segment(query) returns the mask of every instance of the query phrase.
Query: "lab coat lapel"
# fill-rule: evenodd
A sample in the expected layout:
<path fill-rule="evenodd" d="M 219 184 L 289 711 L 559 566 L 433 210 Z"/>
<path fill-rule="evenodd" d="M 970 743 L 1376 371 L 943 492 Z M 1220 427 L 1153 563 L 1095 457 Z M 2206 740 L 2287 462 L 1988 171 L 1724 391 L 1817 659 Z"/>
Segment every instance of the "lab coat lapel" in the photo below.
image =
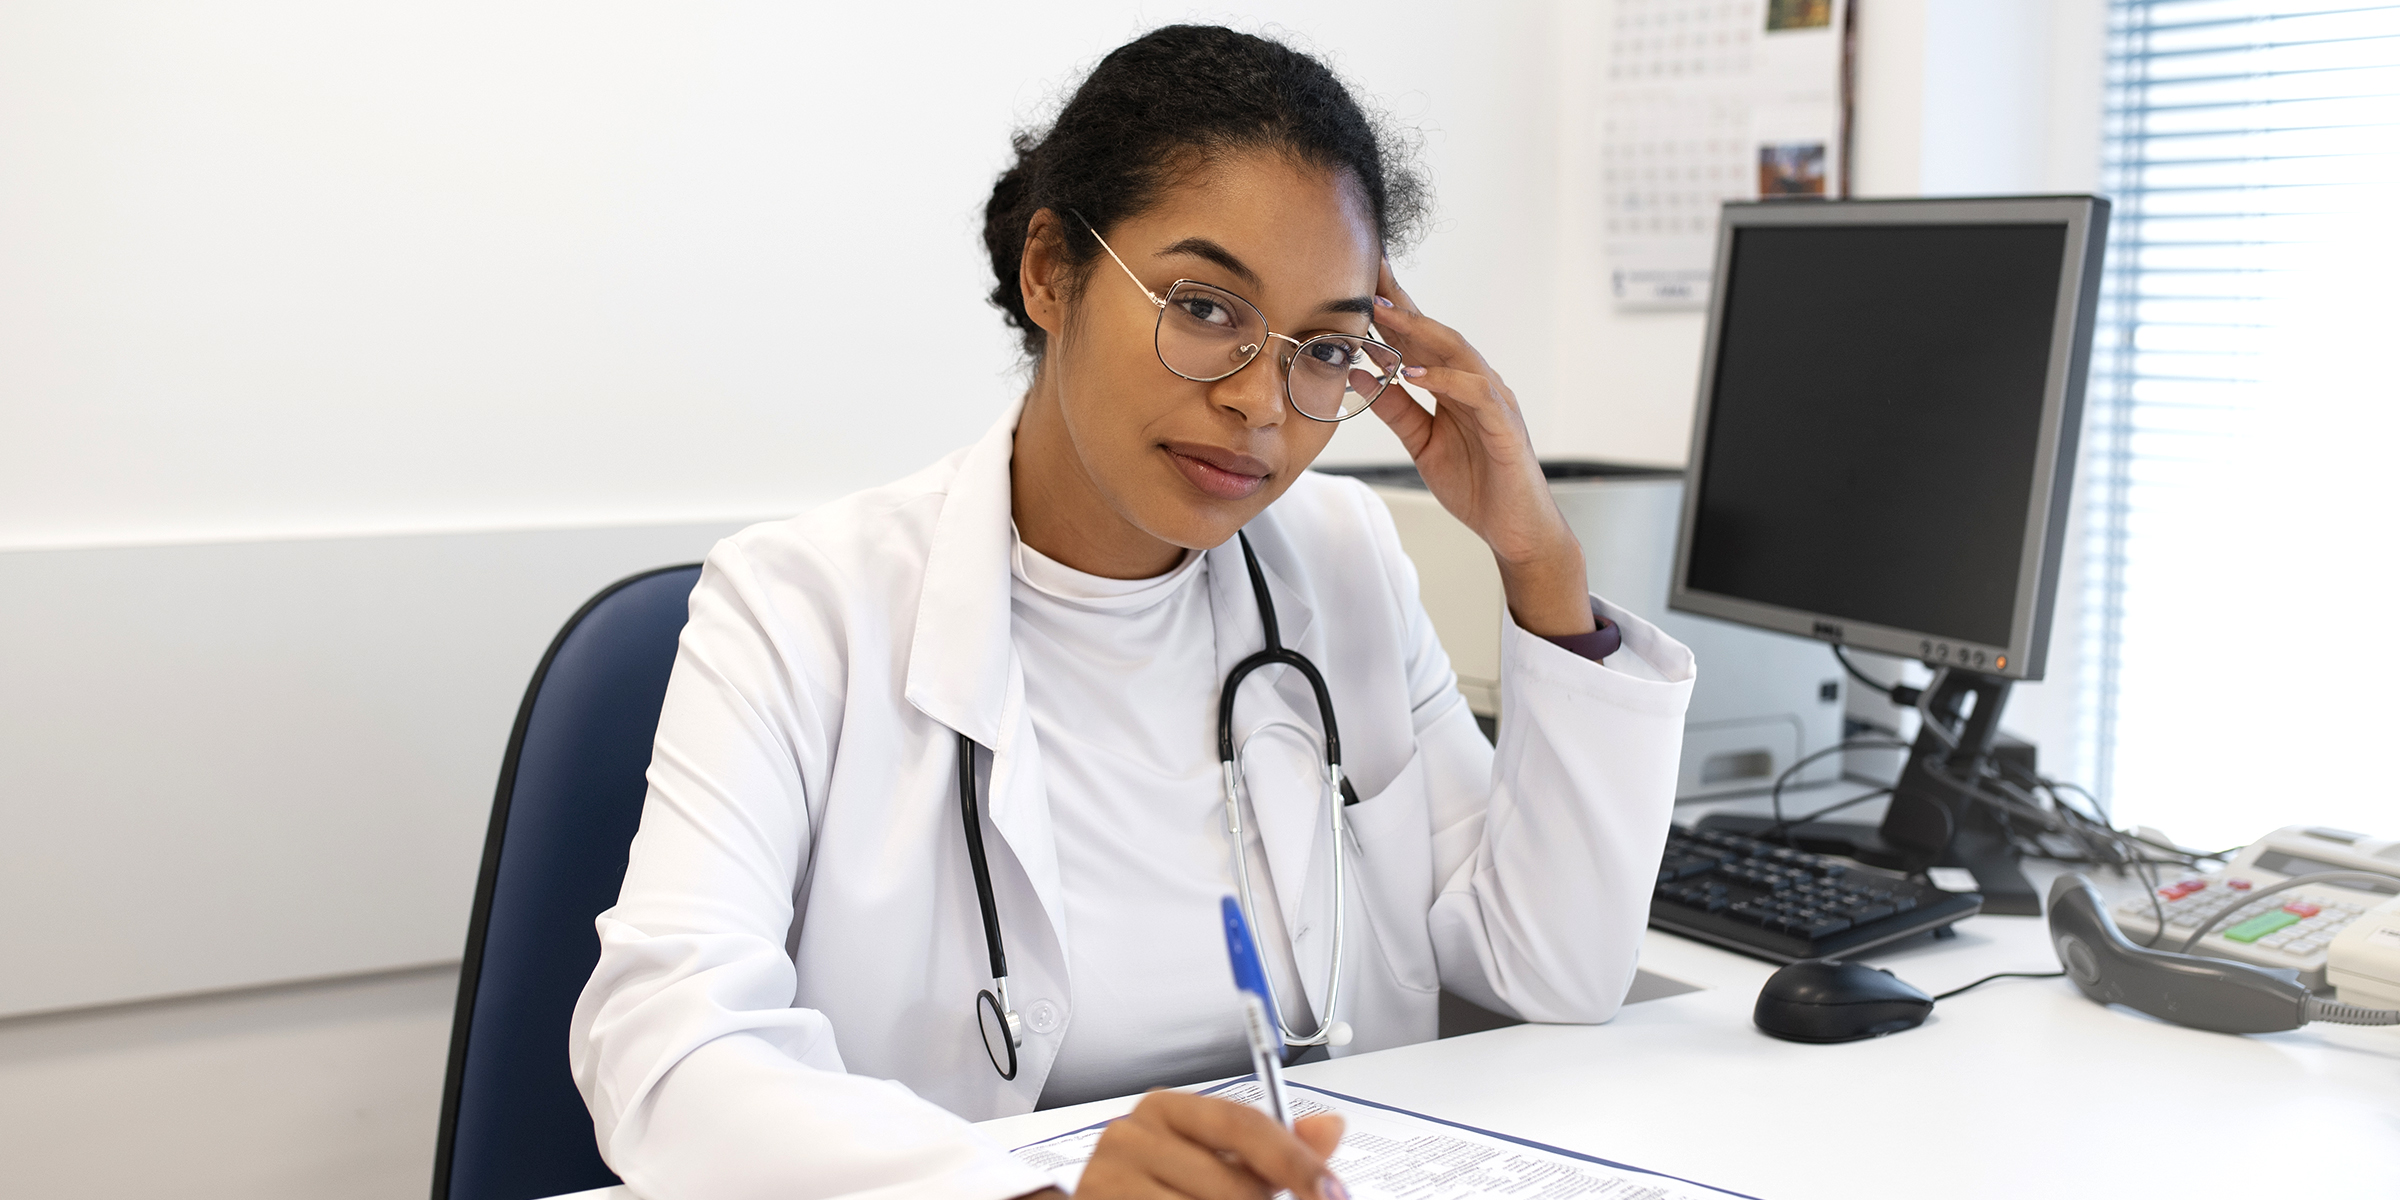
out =
<path fill-rule="evenodd" d="M 1250 803 L 1245 817 L 1255 822 L 1264 850 L 1275 903 L 1294 942 L 1296 964 L 1313 1010 L 1322 1013 L 1321 983 L 1331 950 L 1331 929 L 1318 929 L 1307 920 L 1310 879 L 1328 847 L 1321 845 L 1323 731 L 1312 689 L 1298 671 L 1272 665 L 1256 671 L 1237 693 L 1233 724 L 1237 751 L 1265 727 L 1287 722 L 1314 735 L 1304 751 L 1286 730 L 1271 730 L 1252 751 L 1244 780 Z M 1265 647 L 1264 627 L 1238 538 L 1210 550 L 1209 573 L 1219 679 L 1224 680 L 1241 660 Z M 1276 609 L 1282 644 L 1315 658 L 1312 606 L 1277 571 L 1272 562 L 1281 543 L 1268 521 L 1254 521 L 1249 531 Z"/>
<path fill-rule="evenodd" d="M 992 751 L 986 808 L 990 822 L 1027 874 L 1048 916 L 1057 945 L 1064 947 L 1063 896 L 1050 813 L 1011 633 L 1009 549 L 1012 541 L 1011 465 L 1020 405 L 1013 405 L 963 457 L 946 493 L 928 555 L 909 656 L 905 695 L 927 717 Z"/>

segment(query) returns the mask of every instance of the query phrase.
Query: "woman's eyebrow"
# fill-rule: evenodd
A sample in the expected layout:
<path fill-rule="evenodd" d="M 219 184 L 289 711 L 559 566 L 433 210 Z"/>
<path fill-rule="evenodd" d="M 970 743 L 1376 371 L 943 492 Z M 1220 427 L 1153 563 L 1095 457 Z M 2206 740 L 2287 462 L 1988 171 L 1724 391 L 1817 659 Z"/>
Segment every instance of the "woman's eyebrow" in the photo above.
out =
<path fill-rule="evenodd" d="M 1203 237 L 1188 237 L 1166 247 L 1158 252 L 1159 256 L 1190 255 L 1203 258 L 1235 274 L 1254 288 L 1263 287 L 1262 279 L 1237 257 L 1220 244 Z"/>
<path fill-rule="evenodd" d="M 1250 286 L 1263 288 L 1263 282 L 1257 274 L 1222 245 L 1204 237 L 1187 237 L 1160 250 L 1157 256 L 1190 255 L 1205 259 L 1239 276 Z M 1372 314 L 1374 310 L 1373 298 L 1369 295 L 1328 301 L 1320 306 L 1319 312 L 1339 314 Z"/>

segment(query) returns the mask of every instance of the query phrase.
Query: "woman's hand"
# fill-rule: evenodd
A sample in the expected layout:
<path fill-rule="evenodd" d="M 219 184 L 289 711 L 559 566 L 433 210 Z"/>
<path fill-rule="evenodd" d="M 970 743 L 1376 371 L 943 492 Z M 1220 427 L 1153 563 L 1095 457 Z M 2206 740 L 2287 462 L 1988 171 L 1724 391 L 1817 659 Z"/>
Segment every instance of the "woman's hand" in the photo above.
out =
<path fill-rule="evenodd" d="M 1074 1200 L 1166 1200 L 1175 1196 L 1203 1200 L 1264 1200 L 1287 1188 L 1297 1200 L 1347 1200 L 1347 1193 L 1325 1166 L 1342 1135 L 1342 1118 L 1329 1113 L 1302 1118 L 1288 1131 L 1257 1109 L 1220 1098 L 1157 1090 L 1146 1095 L 1130 1115 L 1108 1125 L 1083 1173 Z M 1054 1190 L 1026 1200 L 1059 1196 Z"/>
<path fill-rule="evenodd" d="M 1435 497 L 1491 547 L 1498 564 L 1510 609 L 1520 627 L 1541 636 L 1566 636 L 1593 630 L 1582 549 L 1550 494 L 1515 397 L 1484 358 L 1455 331 L 1423 315 L 1397 282 L 1387 259 L 1379 279 L 1375 323 L 1386 340 L 1404 356 L 1404 378 L 1436 396 L 1437 408 L 1430 414 L 1401 388 L 1389 388 L 1372 406 L 1403 443 Z"/>

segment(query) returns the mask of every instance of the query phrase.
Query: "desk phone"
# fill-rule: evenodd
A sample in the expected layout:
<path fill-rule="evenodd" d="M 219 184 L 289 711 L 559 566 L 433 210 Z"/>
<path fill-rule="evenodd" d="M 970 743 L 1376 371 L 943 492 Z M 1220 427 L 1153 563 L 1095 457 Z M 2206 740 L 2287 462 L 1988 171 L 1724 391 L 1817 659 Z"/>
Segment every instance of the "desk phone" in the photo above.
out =
<path fill-rule="evenodd" d="M 2292 826 L 2277 830 L 2247 847 L 2219 872 L 2188 874 L 2160 885 L 2155 904 L 2146 892 L 2117 903 L 2112 915 L 2125 935 L 2139 945 L 2175 951 L 2196 928 L 2229 909 L 2235 910 L 2192 948 L 2193 952 L 2274 968 L 2296 968 L 2304 985 L 2320 993 L 2327 988 L 2328 947 L 2351 923 L 2400 893 L 2400 881 L 2377 883 L 2362 881 L 2308 885 L 2257 901 L 2248 900 L 2249 893 L 2297 876 L 2326 871 L 2361 870 L 2400 875 L 2400 842 L 2322 827 Z M 2167 925 L 2164 936 L 2157 936 L 2162 911 Z"/>

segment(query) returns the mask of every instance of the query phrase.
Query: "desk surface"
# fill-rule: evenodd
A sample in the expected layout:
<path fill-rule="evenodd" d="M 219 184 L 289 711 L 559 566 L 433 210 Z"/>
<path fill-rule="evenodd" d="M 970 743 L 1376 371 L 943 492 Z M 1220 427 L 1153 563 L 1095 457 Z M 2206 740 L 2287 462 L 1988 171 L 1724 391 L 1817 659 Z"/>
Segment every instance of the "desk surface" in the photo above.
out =
<path fill-rule="evenodd" d="M 1756 1031 L 1749 1010 L 1772 966 L 1652 930 L 1643 945 L 1643 969 L 1700 986 L 1702 990 L 1629 1006 L 1607 1026 L 1521 1026 L 1294 1068 L 1292 1079 L 1774 1200 L 1842 1197 L 2208 1196 L 2283 1193 L 2362 1197 L 2400 1193 L 2400 1029 L 2310 1025 L 2288 1033 L 2238 1037 L 2193 1031 L 2087 1001 L 2064 980 L 1999 980 L 1942 1003 L 1924 1027 L 1882 1039 L 1827 1047 L 1780 1042 Z M 1980 917 L 1961 923 L 1957 939 L 1923 939 L 1870 958 L 1933 994 L 1996 971 L 2057 969 L 2040 918 Z M 989 1121 L 981 1128 L 1014 1147 L 1129 1110 L 1130 1098 Z M 586 1195 L 618 1200 L 621 1188 Z"/>

